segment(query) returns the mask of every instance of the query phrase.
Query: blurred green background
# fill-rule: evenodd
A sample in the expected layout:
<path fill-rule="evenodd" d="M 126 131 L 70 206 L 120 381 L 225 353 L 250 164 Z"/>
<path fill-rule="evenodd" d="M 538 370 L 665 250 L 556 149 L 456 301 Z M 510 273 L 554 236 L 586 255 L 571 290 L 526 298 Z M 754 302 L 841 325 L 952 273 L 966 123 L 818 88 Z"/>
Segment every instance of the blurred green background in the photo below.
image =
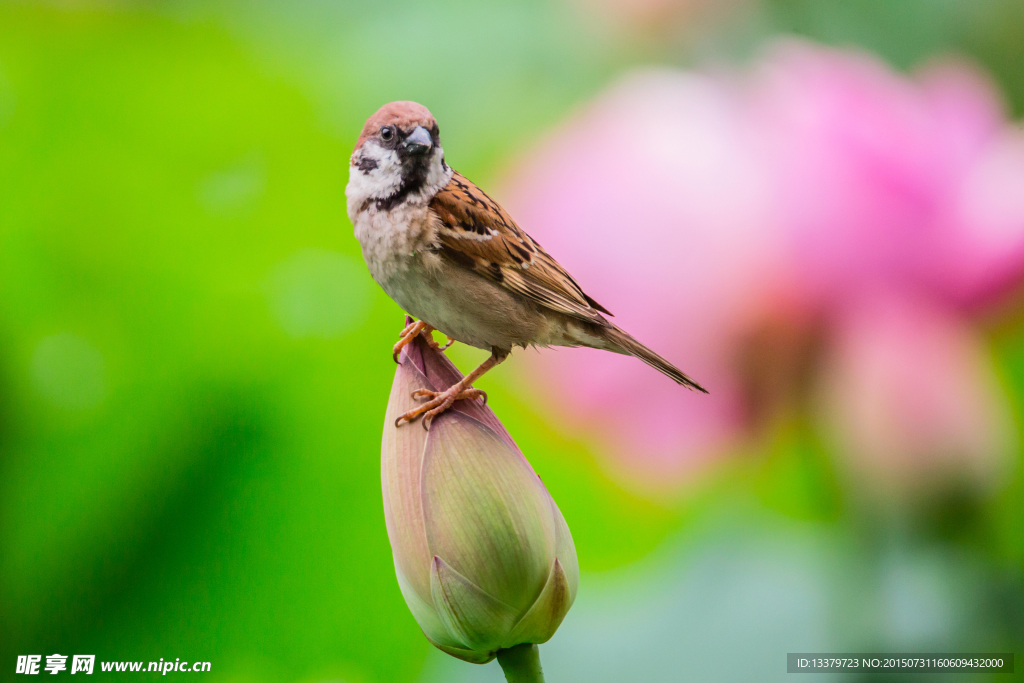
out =
<path fill-rule="evenodd" d="M 447 159 L 484 186 L 497 180 L 521 151 L 625 69 L 653 62 L 687 65 L 708 57 L 742 60 L 773 34 L 792 31 L 829 44 L 865 46 L 901 69 L 948 50 L 970 55 L 995 78 L 1016 118 L 1024 109 L 1024 3 L 1015 0 L 768 0 L 723 17 L 695 15 L 680 29 L 657 34 L 618 31 L 580 2 L 206 2 L 0 3 L 0 679 L 9 680 L 18 654 L 95 653 L 98 661 L 180 658 L 212 661 L 211 681 L 330 681 L 501 680 L 498 666 L 474 667 L 433 652 L 401 600 L 383 522 L 379 474 L 380 427 L 394 367 L 389 354 L 403 316 L 366 273 L 344 209 L 348 156 L 364 119 L 386 100 L 413 99 L 427 103 L 441 124 Z M 980 501 L 947 500 L 894 526 L 853 515 L 823 447 L 799 420 L 778 430 L 768 444 L 671 495 L 644 495 L 607 474 L 583 435 L 568 433 L 534 408 L 513 361 L 487 376 L 491 402 L 552 492 L 573 531 L 582 570 L 580 601 L 542 657 L 566 681 L 587 647 L 620 648 L 650 663 L 643 649 L 661 642 L 645 680 L 686 680 L 691 660 L 747 643 L 721 671 L 701 663 L 692 681 L 783 677 L 786 648 L 901 644 L 899 626 L 887 637 L 888 577 L 924 588 L 924 598 L 907 606 L 912 626 L 945 618 L 952 626 L 925 643 L 1024 653 L 1024 493 L 1020 466 L 995 494 Z M 1024 317 L 1013 313 L 985 331 L 1019 426 L 1024 396 Z M 579 665 L 578 680 L 628 680 L 628 671 L 615 676 Z M 778 618 L 779 596 L 804 596 L 789 620 Z M 480 355 L 457 347 L 452 356 L 464 370 Z"/>

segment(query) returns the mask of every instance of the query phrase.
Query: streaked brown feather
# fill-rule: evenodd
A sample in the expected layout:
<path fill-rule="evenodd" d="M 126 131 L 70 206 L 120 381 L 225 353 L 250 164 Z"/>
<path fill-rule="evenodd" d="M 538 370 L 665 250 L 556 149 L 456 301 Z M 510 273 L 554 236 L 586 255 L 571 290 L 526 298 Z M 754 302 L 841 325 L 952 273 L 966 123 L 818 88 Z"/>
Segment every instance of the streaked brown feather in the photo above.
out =
<path fill-rule="evenodd" d="M 584 292 L 568 273 L 526 233 L 518 227 L 505 210 L 472 182 L 456 172 L 448 185 L 435 195 L 429 206 L 439 221 L 438 252 L 461 266 L 470 268 L 479 274 L 550 309 L 593 323 L 608 325 L 602 314 L 612 314 Z"/>

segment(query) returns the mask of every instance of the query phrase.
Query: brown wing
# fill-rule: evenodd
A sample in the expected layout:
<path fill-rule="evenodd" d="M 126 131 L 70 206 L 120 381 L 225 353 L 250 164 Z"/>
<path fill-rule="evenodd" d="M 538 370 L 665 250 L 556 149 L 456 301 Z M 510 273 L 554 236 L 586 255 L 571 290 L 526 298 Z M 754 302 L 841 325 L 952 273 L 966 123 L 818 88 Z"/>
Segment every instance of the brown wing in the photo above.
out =
<path fill-rule="evenodd" d="M 449 184 L 432 199 L 430 207 L 440 220 L 438 250 L 443 256 L 551 309 L 590 322 L 607 323 L 600 313 L 612 314 L 582 291 L 569 274 L 528 235 L 516 225 L 509 215 L 489 196 L 456 171 Z"/>

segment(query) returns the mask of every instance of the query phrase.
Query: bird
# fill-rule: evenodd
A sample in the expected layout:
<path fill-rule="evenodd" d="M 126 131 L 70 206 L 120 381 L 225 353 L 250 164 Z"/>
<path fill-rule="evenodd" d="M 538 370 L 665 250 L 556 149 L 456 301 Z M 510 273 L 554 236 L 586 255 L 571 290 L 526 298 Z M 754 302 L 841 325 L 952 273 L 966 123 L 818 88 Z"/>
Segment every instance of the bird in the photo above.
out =
<path fill-rule="evenodd" d="M 420 390 L 412 395 L 422 403 L 396 419 L 396 426 L 423 417 L 424 428 L 459 399 L 486 399 L 486 393 L 472 387 L 473 382 L 506 359 L 514 347 L 589 347 L 633 356 L 685 387 L 705 393 L 705 388 L 610 321 L 611 313 L 582 290 L 570 274 L 514 221 L 510 215 L 485 192 L 446 163 L 436 120 L 426 107 L 410 100 L 387 103 L 366 120 L 350 158 L 346 197 L 347 211 L 371 276 L 413 320 L 406 325 L 392 351 L 396 363 L 403 347 L 423 333 L 431 346 L 443 350 L 456 341 L 491 352 L 489 358 L 449 389 L 439 392 Z M 434 329 L 448 336 L 448 343 L 441 348 L 432 338 Z"/>

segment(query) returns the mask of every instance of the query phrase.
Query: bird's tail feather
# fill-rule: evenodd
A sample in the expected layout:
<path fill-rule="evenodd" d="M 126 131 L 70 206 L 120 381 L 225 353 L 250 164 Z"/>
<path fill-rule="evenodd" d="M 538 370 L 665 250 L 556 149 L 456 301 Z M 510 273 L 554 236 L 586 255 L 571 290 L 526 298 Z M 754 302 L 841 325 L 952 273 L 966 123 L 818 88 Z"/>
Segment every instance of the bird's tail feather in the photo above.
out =
<path fill-rule="evenodd" d="M 634 356 L 678 383 L 707 394 L 707 390 L 664 358 L 642 344 L 626 332 L 612 325 L 603 330 L 606 339 L 618 348 L 608 349 Z"/>

